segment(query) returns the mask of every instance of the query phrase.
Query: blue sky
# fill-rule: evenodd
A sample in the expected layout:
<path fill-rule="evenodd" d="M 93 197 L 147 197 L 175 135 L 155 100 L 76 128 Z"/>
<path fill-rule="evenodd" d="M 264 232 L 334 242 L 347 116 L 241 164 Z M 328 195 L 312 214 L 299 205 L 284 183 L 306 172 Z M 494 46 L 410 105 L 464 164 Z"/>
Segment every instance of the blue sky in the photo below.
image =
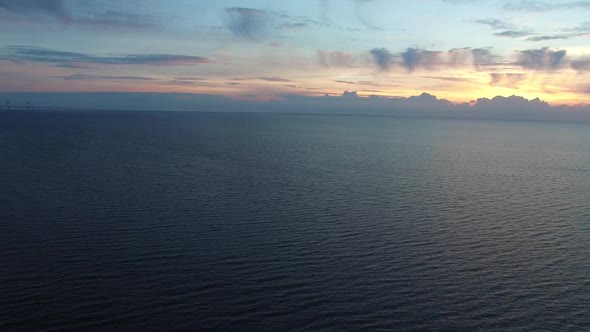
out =
<path fill-rule="evenodd" d="M 150 92 L 212 94 L 235 98 L 253 98 L 259 100 L 273 100 L 285 95 L 322 96 L 326 94 L 339 95 L 344 91 L 356 91 L 358 96 L 407 97 L 427 92 L 455 103 L 469 103 L 481 97 L 520 95 L 528 99 L 539 97 L 553 105 L 590 104 L 590 1 L 494 1 L 428 0 L 410 1 L 384 0 L 180 1 L 131 0 L 121 1 L 59 0 L 0 0 L 0 92 Z"/>

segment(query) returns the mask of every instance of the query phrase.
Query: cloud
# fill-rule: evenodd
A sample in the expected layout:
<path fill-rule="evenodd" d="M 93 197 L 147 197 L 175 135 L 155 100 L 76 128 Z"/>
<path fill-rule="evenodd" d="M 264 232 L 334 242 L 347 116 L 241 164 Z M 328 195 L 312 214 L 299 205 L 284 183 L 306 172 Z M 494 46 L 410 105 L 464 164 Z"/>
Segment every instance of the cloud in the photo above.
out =
<path fill-rule="evenodd" d="M 516 110 L 539 109 L 545 109 L 549 108 L 549 104 L 546 102 L 537 98 L 529 100 L 523 97 L 514 95 L 509 97 L 497 96 L 491 99 L 485 98 L 479 98 L 476 100 L 475 107 L 478 108 L 486 108 L 492 110 Z"/>
<path fill-rule="evenodd" d="M 477 68 L 487 65 L 493 64 L 497 57 L 491 53 L 490 48 L 473 48 L 466 47 L 464 48 L 455 48 L 448 51 L 446 53 L 442 52 L 438 52 L 438 62 L 441 64 L 452 67 L 458 67 L 472 65 Z"/>
<path fill-rule="evenodd" d="M 501 20 L 488 18 L 489 19 L 479 19 L 475 21 L 476 23 L 486 25 L 490 27 L 494 30 L 503 30 L 494 33 L 494 35 L 499 37 L 518 38 L 526 36 L 533 34 L 533 32 L 527 29 L 520 28 L 514 24 L 506 22 Z"/>
<path fill-rule="evenodd" d="M 275 76 L 271 76 L 269 77 L 242 77 L 232 78 L 233 81 L 247 81 L 258 80 L 270 82 L 281 82 L 286 83 L 291 82 L 295 82 L 295 81 L 288 79 L 280 77 Z"/>
<path fill-rule="evenodd" d="M 317 50 L 316 53 L 317 59 L 320 65 L 324 67 L 357 67 L 364 63 L 368 61 L 361 55 L 356 53 L 340 51 L 335 51 Z"/>
<path fill-rule="evenodd" d="M 444 81 L 455 82 L 469 82 L 473 83 L 474 81 L 471 79 L 462 77 L 446 76 L 422 76 L 423 78 L 440 80 Z"/>
<path fill-rule="evenodd" d="M 537 12 L 541 12 L 557 10 L 590 10 L 590 1 L 568 1 L 559 3 L 542 1 L 528 1 L 510 2 L 506 3 L 504 7 L 505 9 L 518 11 Z"/>
<path fill-rule="evenodd" d="M 532 36 L 526 39 L 527 41 L 531 41 L 535 42 L 551 40 L 569 39 L 575 36 L 568 34 L 562 34 L 560 35 L 548 35 Z"/>
<path fill-rule="evenodd" d="M 526 75 L 518 73 L 491 73 L 490 76 L 491 79 L 489 85 L 492 86 L 505 87 L 507 88 L 518 89 L 518 85 L 524 80 L 526 79 Z"/>
<path fill-rule="evenodd" d="M 476 23 L 485 25 L 489 26 L 494 29 L 506 29 L 504 30 L 513 29 L 515 25 L 496 19 L 479 19 L 475 21 Z"/>
<path fill-rule="evenodd" d="M 69 21 L 70 15 L 63 5 L 63 1 L 59 0 L 0 0 L 0 9 L 3 9 L 15 15 L 30 16 L 49 16 L 64 21 Z"/>
<path fill-rule="evenodd" d="M 60 78 L 66 80 L 97 80 L 118 81 L 150 81 L 157 80 L 156 78 L 137 76 L 104 76 L 100 75 L 78 74 L 63 76 L 49 76 L 55 78 Z"/>
<path fill-rule="evenodd" d="M 160 24 L 154 16 L 123 12 L 114 10 L 107 10 L 95 12 L 82 12 L 74 14 L 68 11 L 63 4 L 63 1 L 41 0 L 38 1 L 0 0 L 0 14 L 4 11 L 10 15 L 0 15 L 0 22 L 5 23 L 30 24 L 53 24 L 57 21 L 73 26 L 79 27 L 105 29 L 111 30 L 116 29 L 122 30 L 151 28 L 160 27 Z"/>
<path fill-rule="evenodd" d="M 381 86 L 381 84 L 369 81 L 349 81 L 339 80 L 335 80 L 334 82 L 343 84 L 354 85 L 373 86 Z"/>
<path fill-rule="evenodd" d="M 173 79 L 178 80 L 195 81 L 203 81 L 207 80 L 206 78 L 202 77 L 176 77 Z"/>
<path fill-rule="evenodd" d="M 545 47 L 540 49 L 533 49 L 525 50 L 518 52 L 518 57 L 517 64 L 523 67 L 523 68 L 539 70 L 554 70 L 560 68 L 564 63 L 564 59 L 566 55 L 566 51 L 564 50 L 555 51 Z"/>
<path fill-rule="evenodd" d="M 342 97 L 347 98 L 357 98 L 359 97 L 356 91 L 344 91 L 342 95 Z"/>
<path fill-rule="evenodd" d="M 497 57 L 497 56 L 493 55 L 490 50 L 489 48 L 474 48 L 476 49 L 471 49 L 471 51 L 473 58 L 473 64 L 477 69 L 481 66 L 490 65 L 494 63 Z"/>
<path fill-rule="evenodd" d="M 277 77 L 257 77 L 258 80 L 260 80 L 272 82 L 295 82 L 293 81 L 285 78 Z"/>
<path fill-rule="evenodd" d="M 16 45 L 4 47 L 0 53 L 0 60 L 5 60 L 19 62 L 53 63 L 61 67 L 70 66 L 74 68 L 88 66 L 89 64 L 112 65 L 139 65 L 162 66 L 187 65 L 195 65 L 214 62 L 204 57 L 196 56 L 165 54 L 134 54 L 115 56 L 98 56 L 81 53 L 62 51 L 28 46 Z"/>
<path fill-rule="evenodd" d="M 240 7 L 232 7 L 230 8 L 225 8 L 226 17 L 225 22 L 226 27 L 235 35 L 241 38 L 257 41 L 262 39 L 267 36 L 271 25 L 271 16 L 265 11 L 256 9 Z"/>
<path fill-rule="evenodd" d="M 409 48 L 400 54 L 402 59 L 402 66 L 408 70 L 408 72 L 412 72 L 418 68 L 431 69 L 440 64 L 440 57 L 443 52 L 434 51 L 430 51 L 419 49 L 413 48 Z"/>
<path fill-rule="evenodd" d="M 370 53 L 375 63 L 381 70 L 386 71 L 389 69 L 391 64 L 394 57 L 386 48 L 377 48 L 370 50 Z"/>
<path fill-rule="evenodd" d="M 141 29 L 157 27 L 159 26 L 154 17 L 147 15 L 143 15 L 110 10 L 105 10 L 107 11 L 93 13 L 87 16 L 74 17 L 69 21 L 73 24 L 85 25 L 92 27 L 92 26 L 103 29 L 121 28 L 122 29 Z"/>
<path fill-rule="evenodd" d="M 378 27 L 369 22 L 362 14 L 361 11 L 362 10 L 361 6 L 368 3 L 375 2 L 371 0 L 355 0 L 354 3 L 354 9 L 357 20 L 364 26 L 369 29 L 374 30 L 380 30 L 382 29 Z"/>
<path fill-rule="evenodd" d="M 451 106 L 452 104 L 451 102 L 445 99 L 439 99 L 435 96 L 425 92 L 424 92 L 418 96 L 413 96 L 406 98 L 406 101 L 410 103 L 425 105 L 431 105 L 433 106 L 438 105 Z"/>
<path fill-rule="evenodd" d="M 558 34 L 548 35 L 543 35 L 531 36 L 525 40 L 535 42 L 541 41 L 554 40 L 563 40 L 586 36 L 590 35 L 590 27 L 588 27 L 588 24 L 584 24 L 579 27 L 569 30 L 570 32 Z"/>
<path fill-rule="evenodd" d="M 470 4 L 479 2 L 481 0 L 442 0 L 442 2 L 453 4 Z"/>
<path fill-rule="evenodd" d="M 590 70 L 590 57 L 582 57 L 571 62 L 571 68 L 577 71 L 581 72 Z"/>
<path fill-rule="evenodd" d="M 374 63 L 383 71 L 390 70 L 393 64 L 398 64 L 408 72 L 411 73 L 418 69 L 433 70 L 443 67 L 459 67 L 472 66 L 478 69 L 482 66 L 494 64 L 498 57 L 492 54 L 489 48 L 477 48 L 473 49 L 468 47 L 463 48 L 457 48 L 451 49 L 445 52 L 441 51 L 433 51 L 416 48 L 408 48 L 404 51 L 398 54 L 393 54 L 384 48 L 377 48 L 370 51 Z"/>
<path fill-rule="evenodd" d="M 530 35 L 531 33 L 530 31 L 520 30 L 507 30 L 505 31 L 494 33 L 495 36 L 501 37 L 518 38 Z"/>
<path fill-rule="evenodd" d="M 238 99 L 216 95 L 169 93 L 87 93 L 83 92 L 71 93 L 0 93 L 0 100 L 10 99 L 15 104 L 24 105 L 28 100 L 34 105 L 69 107 L 88 109 L 182 110 L 193 111 L 197 109 L 212 111 L 246 112 L 297 113 L 395 115 L 417 117 L 432 117 L 521 120 L 590 122 L 590 106 L 551 106 L 538 98 L 528 99 L 517 96 L 482 98 L 473 101 L 472 106 L 468 104 L 455 104 L 427 93 L 406 98 L 400 97 L 371 96 L 365 97 L 351 90 L 341 95 L 315 97 L 293 94 L 284 94 L 274 98 L 259 98 L 255 95 Z M 580 86 L 580 91 L 588 91 L 588 86 Z"/>

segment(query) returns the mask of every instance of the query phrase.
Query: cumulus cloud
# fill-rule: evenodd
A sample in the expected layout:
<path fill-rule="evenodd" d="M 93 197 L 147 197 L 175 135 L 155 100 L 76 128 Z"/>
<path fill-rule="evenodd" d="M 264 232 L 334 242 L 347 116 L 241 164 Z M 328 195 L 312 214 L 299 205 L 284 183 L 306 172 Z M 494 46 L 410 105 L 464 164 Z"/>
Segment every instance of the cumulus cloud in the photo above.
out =
<path fill-rule="evenodd" d="M 232 7 L 230 8 L 225 8 L 226 17 L 225 18 L 225 25 L 233 34 L 239 37 L 251 40 L 260 40 L 267 36 L 271 25 L 271 16 L 265 11 L 256 9 L 240 7 Z"/>
<path fill-rule="evenodd" d="M 70 16 L 64 5 L 62 0 L 0 0 L 0 8 L 13 14 L 27 16 L 50 16 L 64 21 L 68 21 Z"/>
<path fill-rule="evenodd" d="M 560 68 L 564 64 L 564 60 L 567 52 L 564 50 L 559 50 L 555 51 L 545 47 L 540 49 L 533 49 L 525 50 L 518 52 L 518 57 L 517 64 L 523 67 L 523 68 L 539 70 L 554 70 Z"/>
<path fill-rule="evenodd" d="M 525 120 L 590 122 L 590 107 L 586 106 L 550 106 L 545 102 L 537 98 L 531 100 L 517 96 L 486 98 L 480 98 L 473 101 L 472 106 L 468 104 L 453 104 L 446 100 L 427 93 L 407 98 L 378 96 L 364 97 L 349 91 L 348 93 L 336 96 L 315 97 L 293 94 L 280 95 L 280 98 L 259 98 L 255 95 L 245 98 L 238 99 L 215 95 L 167 93 L 0 93 L 0 100 L 10 99 L 16 104 L 24 104 L 28 100 L 34 105 L 43 105 L 80 108 L 109 109 L 176 110 L 193 110 L 197 109 L 250 112 L 252 111 L 269 112 L 339 114 L 358 114 L 393 115 L 424 117 L 481 118 L 490 119 L 520 119 Z M 588 91 L 588 86 L 580 86 L 580 92 Z"/>
<path fill-rule="evenodd" d="M 492 110 L 515 110 L 538 109 L 545 109 L 549 108 L 549 104 L 546 102 L 537 98 L 529 100 L 523 97 L 514 95 L 507 97 L 501 96 L 497 96 L 491 99 L 487 98 L 479 98 L 476 100 L 475 107 L 482 108 L 486 108 Z"/>
<path fill-rule="evenodd" d="M 349 98 L 357 98 L 358 96 L 357 92 L 355 91 L 344 91 L 342 95 L 342 97 Z"/>
<path fill-rule="evenodd" d="M 385 48 L 375 48 L 370 51 L 370 53 L 375 63 L 381 70 L 385 71 L 389 69 L 391 65 L 394 58 L 393 54 L 392 54 Z"/>
<path fill-rule="evenodd" d="M 526 75 L 519 73 L 490 73 L 490 81 L 489 86 L 507 87 L 506 88 L 518 89 L 518 85 L 524 80 L 526 79 Z"/>
<path fill-rule="evenodd" d="M 439 99 L 435 96 L 425 92 L 424 92 L 418 96 L 413 96 L 406 98 L 406 101 L 410 103 L 425 105 L 433 105 L 431 106 L 438 105 L 451 106 L 452 104 L 451 102 L 445 99 Z"/>
<path fill-rule="evenodd" d="M 0 51 L 0 59 L 9 61 L 22 62 L 52 63 L 62 67 L 71 67 L 75 68 L 86 67 L 93 64 L 110 65 L 141 65 L 162 66 L 185 65 L 194 65 L 213 62 L 205 57 L 184 55 L 164 54 L 133 54 L 117 56 L 98 56 L 81 53 L 56 50 L 27 46 L 15 45 L 3 47 Z"/>

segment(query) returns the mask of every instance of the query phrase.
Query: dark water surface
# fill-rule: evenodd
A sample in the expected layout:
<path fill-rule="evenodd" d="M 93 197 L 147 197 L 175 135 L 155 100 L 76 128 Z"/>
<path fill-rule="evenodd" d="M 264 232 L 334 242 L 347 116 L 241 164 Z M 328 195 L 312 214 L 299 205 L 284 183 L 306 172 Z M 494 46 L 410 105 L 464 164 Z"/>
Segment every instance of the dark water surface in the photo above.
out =
<path fill-rule="evenodd" d="M 98 113 L 0 113 L 0 330 L 104 329 L 167 330 L 171 328 L 245 330 L 370 330 L 385 329 L 586 330 L 590 328 L 590 126 L 571 124 L 302 115 L 106 112 Z"/>

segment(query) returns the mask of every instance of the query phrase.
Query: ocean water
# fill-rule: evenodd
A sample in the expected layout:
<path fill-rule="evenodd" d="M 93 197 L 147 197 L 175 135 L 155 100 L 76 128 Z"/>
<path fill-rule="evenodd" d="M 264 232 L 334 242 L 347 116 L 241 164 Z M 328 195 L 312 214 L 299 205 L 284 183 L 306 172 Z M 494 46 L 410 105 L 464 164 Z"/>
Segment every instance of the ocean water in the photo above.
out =
<path fill-rule="evenodd" d="M 309 330 L 454 330 L 458 329 L 579 331 L 590 329 L 590 126 L 581 124 L 421 119 L 386 117 L 158 112 L 0 113 L 0 330 L 160 330 L 179 329 L 304 331 Z"/>

